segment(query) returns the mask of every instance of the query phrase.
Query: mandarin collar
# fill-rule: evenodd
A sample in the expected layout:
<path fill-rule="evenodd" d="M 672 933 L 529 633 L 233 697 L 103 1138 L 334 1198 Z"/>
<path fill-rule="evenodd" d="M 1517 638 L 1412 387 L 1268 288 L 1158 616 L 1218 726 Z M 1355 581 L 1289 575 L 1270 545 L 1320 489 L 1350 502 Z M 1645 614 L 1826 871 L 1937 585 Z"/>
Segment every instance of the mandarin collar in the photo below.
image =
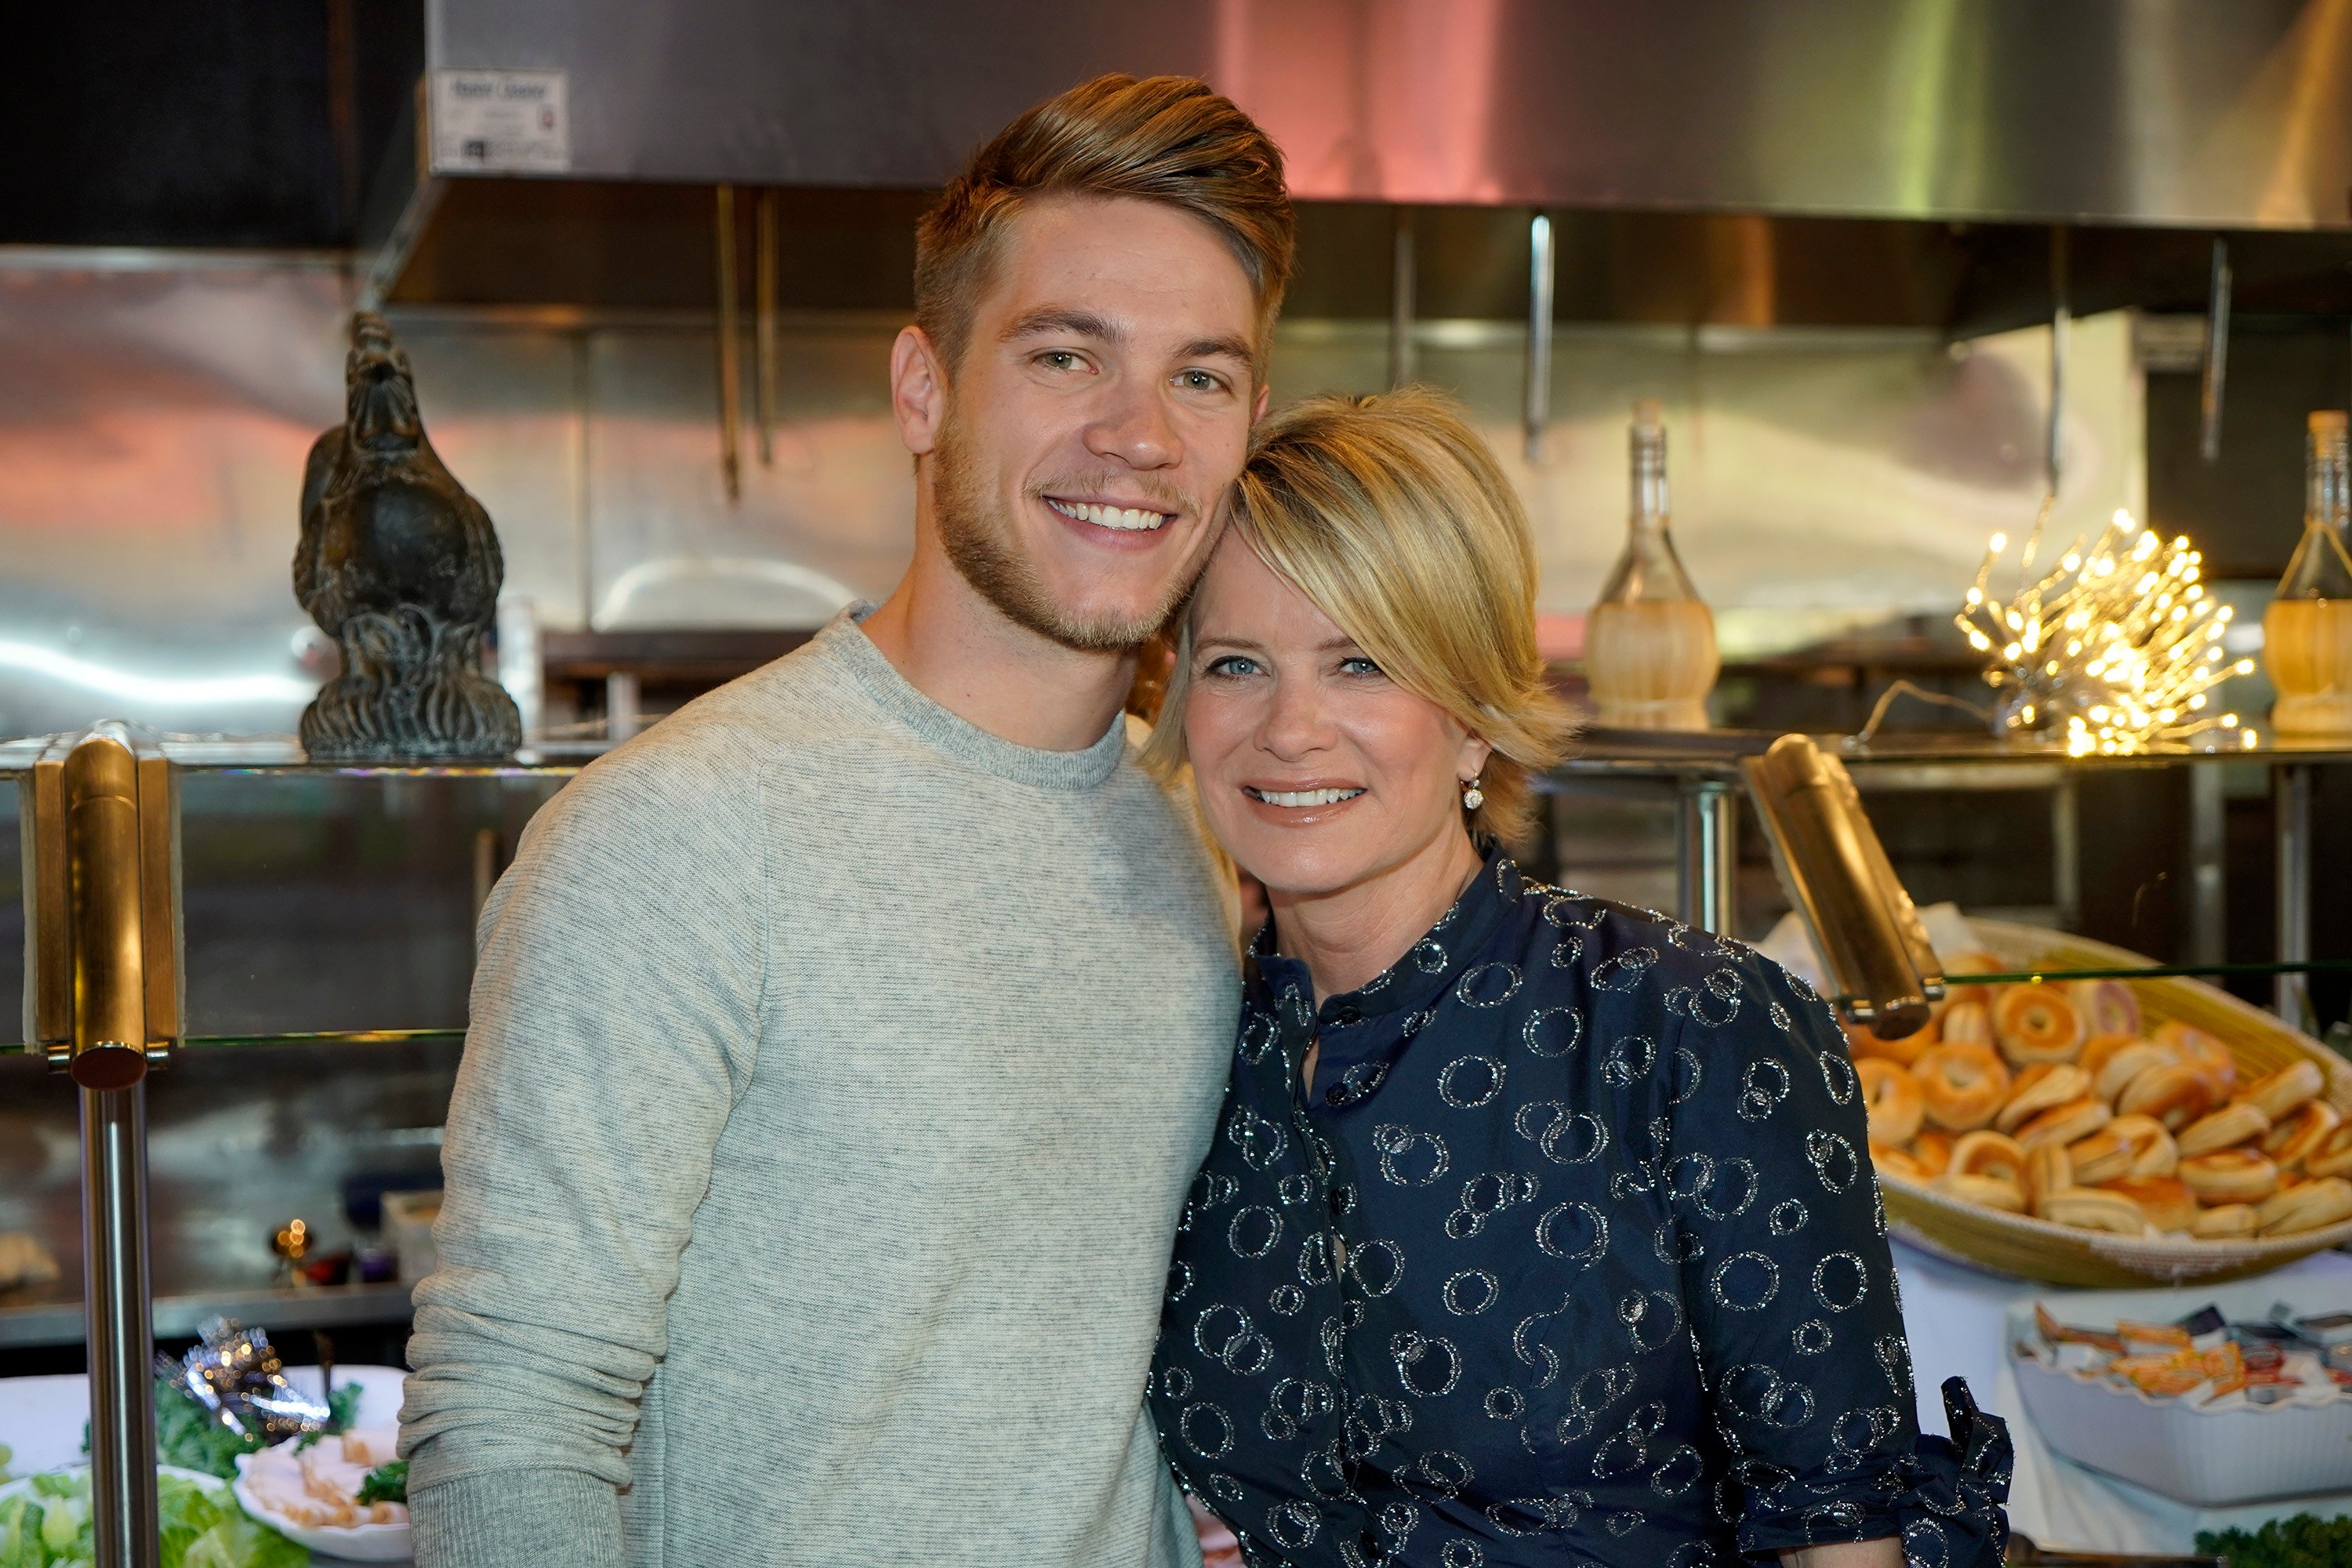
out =
<path fill-rule="evenodd" d="M 1430 1008 L 1471 964 L 1524 889 L 1524 879 L 1511 858 L 1497 847 L 1489 847 L 1480 868 L 1454 903 L 1396 963 L 1360 988 L 1324 999 L 1319 1006 L 1311 1006 L 1312 985 L 1306 963 L 1274 951 L 1275 927 L 1270 916 L 1244 957 L 1245 998 L 1251 1005 L 1296 1028 L 1344 1028 L 1398 1012 Z"/>

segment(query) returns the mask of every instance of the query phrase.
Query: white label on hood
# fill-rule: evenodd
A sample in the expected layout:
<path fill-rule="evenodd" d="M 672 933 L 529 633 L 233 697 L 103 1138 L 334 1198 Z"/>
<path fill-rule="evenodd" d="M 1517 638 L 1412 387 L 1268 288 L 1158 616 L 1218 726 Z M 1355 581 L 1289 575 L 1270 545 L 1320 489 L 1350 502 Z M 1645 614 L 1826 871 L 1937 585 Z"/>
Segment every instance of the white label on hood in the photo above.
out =
<path fill-rule="evenodd" d="M 437 69 L 433 72 L 430 109 L 431 163 L 434 173 L 562 174 L 570 170 L 571 159 L 567 72 L 558 70 L 483 70 Z"/>

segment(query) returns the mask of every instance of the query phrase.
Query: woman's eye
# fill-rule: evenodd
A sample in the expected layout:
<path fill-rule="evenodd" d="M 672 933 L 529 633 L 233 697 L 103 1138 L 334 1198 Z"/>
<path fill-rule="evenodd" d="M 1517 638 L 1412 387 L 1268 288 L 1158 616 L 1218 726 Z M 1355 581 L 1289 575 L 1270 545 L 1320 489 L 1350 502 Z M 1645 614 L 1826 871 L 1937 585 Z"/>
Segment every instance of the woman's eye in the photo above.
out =
<path fill-rule="evenodd" d="M 1380 677 L 1385 674 L 1373 660 L 1364 656 L 1350 656 L 1341 660 L 1340 667 L 1342 673 L 1353 676 Z"/>
<path fill-rule="evenodd" d="M 1213 659 L 1205 668 L 1204 673 L 1212 677 L 1236 678 L 1245 677 L 1258 672 L 1258 667 L 1255 661 L 1244 656 L 1228 655 Z"/>

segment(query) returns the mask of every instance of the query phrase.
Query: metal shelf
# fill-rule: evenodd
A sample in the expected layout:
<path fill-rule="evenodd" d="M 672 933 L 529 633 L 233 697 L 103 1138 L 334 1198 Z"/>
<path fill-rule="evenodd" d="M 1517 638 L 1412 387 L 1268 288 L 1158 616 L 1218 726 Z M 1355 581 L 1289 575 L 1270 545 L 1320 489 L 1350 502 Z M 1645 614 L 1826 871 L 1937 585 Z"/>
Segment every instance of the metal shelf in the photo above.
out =
<path fill-rule="evenodd" d="M 152 1330 L 157 1338 L 192 1337 L 205 1319 L 223 1315 L 273 1331 L 341 1327 L 349 1324 L 398 1321 L 409 1317 L 412 1283 L 392 1282 L 344 1286 L 226 1289 L 154 1297 Z M 83 1302 L 76 1297 L 0 1309 L 0 1349 L 82 1343 L 86 1328 Z"/>
<path fill-rule="evenodd" d="M 1958 731 L 1894 731 L 1863 743 L 1847 735 L 1814 735 L 1816 744 L 1857 772 L 1857 787 L 1867 787 L 1860 773 L 1893 768 L 1948 771 L 1932 788 L 2022 788 L 2028 780 L 2051 781 L 2084 771 L 2177 767 L 2202 763 L 2299 764 L 2352 763 L 2352 742 L 2261 739 L 2254 744 L 2178 749 L 2117 755 L 2071 756 L 2060 747 Z M 1667 779 L 1738 783 L 1740 760 L 1762 753 L 1782 731 L 1721 731 L 1693 733 L 1588 730 L 1579 738 L 1575 752 L 1555 766 L 1545 784 L 1555 789 L 1587 778 Z"/>
<path fill-rule="evenodd" d="M 463 1028 L 446 1029 L 401 1029 L 300 1032 L 185 1037 L 181 1043 L 184 1048 L 206 1048 L 323 1045 L 366 1045 L 462 1042 L 467 1032 Z"/>
<path fill-rule="evenodd" d="M 154 743 L 179 769 L 193 773 L 286 776 L 365 778 L 485 778 L 570 776 L 612 746 L 606 740 L 550 740 L 525 746 L 511 758 L 479 762 L 337 763 L 310 761 L 291 738 L 163 738 Z M 45 736 L 0 741 L 0 777 L 28 771 L 59 737 Z"/>
<path fill-rule="evenodd" d="M 2352 742 L 2278 738 L 2257 731 L 2256 742 L 2119 755 L 2071 756 L 2054 745 L 1957 731 L 1896 731 L 1863 742 L 1851 736 L 1814 736 L 1817 744 L 1846 764 L 1859 792 L 2050 790 L 2053 801 L 2053 879 L 2061 911 L 2073 909 L 2079 891 L 2076 783 L 2086 772 L 2238 763 L 2268 769 L 2276 804 L 2277 942 L 2273 1010 L 2297 1028 L 2312 1028 L 2306 985 L 2311 937 L 2313 773 L 2316 766 L 2352 763 Z M 1767 749 L 1779 735 L 1769 731 L 1650 732 L 1593 729 L 1581 737 L 1580 749 L 1537 783 L 1547 795 L 1674 792 L 1678 809 L 1677 912 L 1684 921 L 1710 931 L 1730 931 L 1738 866 L 1738 801 L 1746 787 L 1739 763 Z M 2224 879 L 2221 774 L 2198 766 L 2192 773 L 2189 880 L 2197 899 L 2190 957 L 2219 960 Z M 2207 966 L 2195 973 L 2234 973 Z"/>

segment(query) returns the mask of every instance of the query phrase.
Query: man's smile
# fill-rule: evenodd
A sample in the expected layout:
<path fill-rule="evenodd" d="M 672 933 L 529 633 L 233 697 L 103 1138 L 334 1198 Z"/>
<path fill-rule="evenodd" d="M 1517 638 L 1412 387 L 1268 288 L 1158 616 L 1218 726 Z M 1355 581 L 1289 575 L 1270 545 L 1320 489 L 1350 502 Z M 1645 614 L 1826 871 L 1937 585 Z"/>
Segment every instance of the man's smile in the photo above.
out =
<path fill-rule="evenodd" d="M 1126 532 L 1157 531 L 1173 519 L 1173 514 L 1152 509 L 1064 499 L 1045 496 L 1045 504 L 1065 517 L 1114 531 Z"/>

